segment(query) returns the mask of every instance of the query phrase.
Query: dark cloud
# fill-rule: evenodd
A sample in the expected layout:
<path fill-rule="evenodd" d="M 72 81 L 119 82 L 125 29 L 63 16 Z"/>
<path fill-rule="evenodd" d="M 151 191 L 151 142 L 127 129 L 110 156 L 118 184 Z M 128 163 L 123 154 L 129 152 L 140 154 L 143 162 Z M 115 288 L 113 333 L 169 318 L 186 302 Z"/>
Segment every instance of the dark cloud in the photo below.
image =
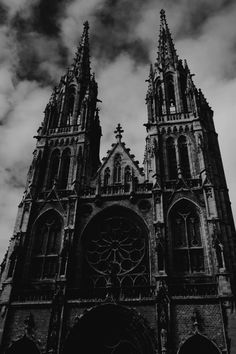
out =
<path fill-rule="evenodd" d="M 55 84 L 55 80 L 59 80 L 48 72 L 49 65 L 43 65 L 45 62 L 50 63 L 60 68 L 65 68 L 68 64 L 68 50 L 62 43 L 60 36 L 60 27 L 59 23 L 61 18 L 63 17 L 65 8 L 70 1 L 71 0 L 40 0 L 40 1 L 32 5 L 29 16 L 25 16 L 24 8 L 20 9 L 11 19 L 9 24 L 10 30 L 15 36 L 17 54 L 18 60 L 15 66 L 16 76 L 18 80 L 36 80 L 42 85 Z"/>
<path fill-rule="evenodd" d="M 52 37 L 59 37 L 60 31 L 59 19 L 63 16 L 66 5 L 72 0 L 41 0 L 31 7 L 30 16 L 25 17 L 24 8 L 19 10 L 11 20 L 11 27 L 17 31 L 21 33 L 29 32 L 34 31 L 41 34 Z"/>
<path fill-rule="evenodd" d="M 91 44 L 95 57 L 98 57 L 108 61 L 112 61 L 117 57 L 123 53 L 128 54 L 136 63 L 147 63 L 149 59 L 148 54 L 147 46 L 145 42 L 139 39 L 134 37 L 134 30 L 137 24 L 140 20 L 142 16 L 142 10 L 145 6 L 145 2 L 141 0 L 131 1 L 123 0 L 119 1 L 107 0 L 94 14 L 94 18 L 95 20 L 93 25 L 95 29 L 91 37 Z"/>
<path fill-rule="evenodd" d="M 178 27 L 175 30 L 175 38 L 192 37 L 192 38 L 196 37 L 201 34 L 204 29 L 204 24 L 211 18 L 218 13 L 222 11 L 226 11 L 228 7 L 234 4 L 235 0 L 218 0 L 214 1 L 208 0 L 202 0 L 187 2 L 183 0 L 180 0 L 173 3 L 171 0 L 167 0 L 167 2 L 170 6 L 170 10 L 175 9 L 182 6 L 183 11 L 182 20 L 178 23 Z"/>
<path fill-rule="evenodd" d="M 35 80 L 41 85 L 55 85 L 56 81 L 58 81 L 59 77 L 56 77 L 49 72 L 48 66 L 42 64 L 50 64 L 58 67 L 60 74 L 60 69 L 64 69 L 67 65 L 68 59 L 68 53 L 66 48 L 61 44 L 59 40 L 52 41 L 46 37 L 41 37 L 39 38 L 37 33 L 31 33 L 29 34 L 25 33 L 20 35 L 20 41 L 18 41 L 17 50 L 18 48 L 18 61 L 16 69 L 16 75 L 18 80 Z"/>
<path fill-rule="evenodd" d="M 32 15 L 32 27 L 40 33 L 50 36 L 54 36 L 58 37 L 60 31 L 59 20 L 63 15 L 65 8 L 70 1 L 71 0 L 42 0 L 33 8 Z"/>
<path fill-rule="evenodd" d="M 2 5 L 0 1 L 0 25 L 2 25 L 6 23 L 7 19 L 7 8 L 3 3 Z"/>

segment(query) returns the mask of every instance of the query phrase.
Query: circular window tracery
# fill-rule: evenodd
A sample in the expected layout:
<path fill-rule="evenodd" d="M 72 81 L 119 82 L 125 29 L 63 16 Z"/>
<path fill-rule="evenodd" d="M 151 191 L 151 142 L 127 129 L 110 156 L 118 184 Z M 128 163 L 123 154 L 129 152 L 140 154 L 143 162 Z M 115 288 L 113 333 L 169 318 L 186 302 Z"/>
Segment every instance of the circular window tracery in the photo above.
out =
<path fill-rule="evenodd" d="M 99 223 L 93 233 L 90 233 L 86 243 L 86 258 L 89 265 L 98 273 L 104 275 L 110 274 L 112 272 L 118 275 L 124 275 L 133 271 L 141 264 L 145 256 L 146 242 L 141 227 L 125 216 L 115 216 L 106 218 L 100 223 Z"/>

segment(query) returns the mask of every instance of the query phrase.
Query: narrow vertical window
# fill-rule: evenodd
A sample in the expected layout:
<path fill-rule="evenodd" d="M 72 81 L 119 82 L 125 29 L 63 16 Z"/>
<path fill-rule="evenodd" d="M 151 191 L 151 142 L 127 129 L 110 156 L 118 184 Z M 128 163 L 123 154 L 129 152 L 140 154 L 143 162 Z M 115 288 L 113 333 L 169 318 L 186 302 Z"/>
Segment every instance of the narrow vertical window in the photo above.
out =
<path fill-rule="evenodd" d="M 166 142 L 167 159 L 168 171 L 168 175 L 169 179 L 177 179 L 177 166 L 176 153 L 174 139 L 171 137 L 169 137 Z"/>
<path fill-rule="evenodd" d="M 32 255 L 32 278 L 35 279 L 54 278 L 57 273 L 58 264 L 58 260 L 61 242 L 62 223 L 61 219 L 57 213 L 51 210 L 37 220 L 35 227 L 34 234 L 34 241 Z"/>
<path fill-rule="evenodd" d="M 173 255 L 173 265 L 176 272 L 191 273 L 201 272 L 204 271 L 204 264 L 203 249 L 201 237 L 201 230 L 199 216 L 195 206 L 190 202 L 186 200 L 182 200 L 177 203 L 173 209 L 170 214 L 172 239 Z"/>
<path fill-rule="evenodd" d="M 75 95 L 75 88 L 72 86 L 67 89 L 65 97 L 64 105 L 62 113 L 61 126 L 67 126 L 71 124 L 72 122 L 72 117 L 74 109 Z"/>
<path fill-rule="evenodd" d="M 166 79 L 167 95 L 167 106 L 169 113 L 175 113 L 176 111 L 175 93 L 174 84 L 172 75 L 167 75 Z"/>
<path fill-rule="evenodd" d="M 108 186 L 110 178 L 110 169 L 107 167 L 104 172 L 104 187 Z"/>
<path fill-rule="evenodd" d="M 59 188 L 62 189 L 66 189 L 68 185 L 68 181 L 70 165 L 70 149 L 65 149 L 62 155 L 61 162 L 60 170 L 59 183 Z"/>
<path fill-rule="evenodd" d="M 58 170 L 59 164 L 60 154 L 59 150 L 54 150 L 51 155 L 51 157 L 49 165 L 48 175 L 47 188 L 52 188 L 54 183 L 58 176 Z"/>
<path fill-rule="evenodd" d="M 164 259 L 164 255 L 163 246 L 159 243 L 157 247 L 158 264 L 158 271 L 163 271 L 165 270 Z"/>
<path fill-rule="evenodd" d="M 130 166 L 127 166 L 125 167 L 124 180 L 126 184 L 130 182 L 131 182 L 131 171 Z"/>
<path fill-rule="evenodd" d="M 52 105 L 50 111 L 50 119 L 49 128 L 56 128 L 58 126 L 59 114 L 57 110 L 57 109 L 56 105 Z"/>
<path fill-rule="evenodd" d="M 114 172 L 113 177 L 114 175 L 114 183 L 120 183 L 121 181 L 121 156 L 120 154 L 116 154 L 114 160 Z"/>
<path fill-rule="evenodd" d="M 180 163 L 180 166 L 182 174 L 185 178 L 191 178 L 190 167 L 188 151 L 187 141 L 185 136 L 181 136 L 178 140 L 178 147 Z"/>
<path fill-rule="evenodd" d="M 186 75 L 182 73 L 181 77 L 180 78 L 181 93 L 183 108 L 184 112 L 187 112 L 188 111 L 187 100 L 186 90 L 187 86 L 187 80 Z"/>

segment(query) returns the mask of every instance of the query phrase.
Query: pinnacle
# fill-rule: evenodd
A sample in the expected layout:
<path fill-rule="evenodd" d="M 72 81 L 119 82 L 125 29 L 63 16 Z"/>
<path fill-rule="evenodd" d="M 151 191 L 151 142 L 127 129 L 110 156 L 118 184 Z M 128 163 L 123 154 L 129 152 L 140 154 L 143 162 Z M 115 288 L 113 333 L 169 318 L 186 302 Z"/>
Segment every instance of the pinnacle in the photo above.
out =
<path fill-rule="evenodd" d="M 116 135 L 117 140 L 120 141 L 121 141 L 122 135 L 122 134 L 124 131 L 121 126 L 119 122 L 118 124 L 115 131 L 114 132 Z"/>
<path fill-rule="evenodd" d="M 90 22 L 86 21 L 83 23 L 84 29 L 84 30 L 88 31 L 89 27 L 89 23 Z"/>
<path fill-rule="evenodd" d="M 158 56 L 157 63 L 158 61 L 158 66 L 163 66 L 164 69 L 167 63 L 168 63 L 174 66 L 178 60 L 178 59 L 170 31 L 167 24 L 165 11 L 162 9 L 160 12 L 160 32 L 159 37 L 158 52 Z"/>

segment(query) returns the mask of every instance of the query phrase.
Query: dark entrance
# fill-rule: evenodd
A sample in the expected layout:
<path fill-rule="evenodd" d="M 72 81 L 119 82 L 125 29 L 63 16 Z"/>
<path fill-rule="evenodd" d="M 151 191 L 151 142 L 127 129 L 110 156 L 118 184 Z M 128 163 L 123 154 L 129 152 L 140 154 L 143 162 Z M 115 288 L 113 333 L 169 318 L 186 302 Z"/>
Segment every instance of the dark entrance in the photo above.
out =
<path fill-rule="evenodd" d="M 198 353 L 205 354 L 219 354 L 220 352 L 217 348 L 211 341 L 204 337 L 198 334 L 196 334 L 187 340 L 180 349 L 179 354 L 190 354 L 188 353 L 195 354 L 200 354 Z"/>
<path fill-rule="evenodd" d="M 133 354 L 154 354 L 154 342 L 151 338 L 151 333 L 140 316 L 135 311 L 124 308 L 123 307 L 109 304 L 97 307 L 86 313 L 82 318 L 78 320 L 78 324 L 73 328 L 68 337 L 65 344 L 63 354 L 75 354 L 79 352 L 81 354 Z"/>
<path fill-rule="evenodd" d="M 30 340 L 26 337 L 23 337 L 23 338 L 17 341 L 13 344 L 11 346 L 6 352 L 6 354 L 40 354 L 40 353 L 35 344 Z"/>

